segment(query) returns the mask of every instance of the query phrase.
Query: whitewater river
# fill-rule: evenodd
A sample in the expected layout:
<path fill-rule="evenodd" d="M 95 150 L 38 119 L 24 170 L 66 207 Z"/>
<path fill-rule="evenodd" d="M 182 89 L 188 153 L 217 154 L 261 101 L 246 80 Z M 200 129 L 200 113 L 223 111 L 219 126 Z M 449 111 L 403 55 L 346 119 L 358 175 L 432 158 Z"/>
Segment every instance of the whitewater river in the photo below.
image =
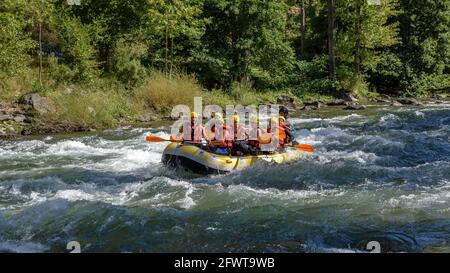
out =
<path fill-rule="evenodd" d="M 418 108 L 382 108 L 359 112 L 343 112 L 329 116 L 291 118 L 298 130 L 297 141 L 314 145 L 318 151 L 295 162 L 277 166 L 266 163 L 246 171 L 223 175 L 201 177 L 165 168 L 160 161 L 165 143 L 150 144 L 143 141 L 148 129 L 121 129 L 89 134 L 51 136 L 13 141 L 0 141 L 0 251 L 23 252 L 67 252 L 66 246 L 69 241 L 78 241 L 83 252 L 362 252 L 369 241 L 379 241 L 382 251 L 407 252 L 450 252 L 450 105 L 430 106 Z M 168 137 L 167 126 L 150 130 L 157 135 Z"/>

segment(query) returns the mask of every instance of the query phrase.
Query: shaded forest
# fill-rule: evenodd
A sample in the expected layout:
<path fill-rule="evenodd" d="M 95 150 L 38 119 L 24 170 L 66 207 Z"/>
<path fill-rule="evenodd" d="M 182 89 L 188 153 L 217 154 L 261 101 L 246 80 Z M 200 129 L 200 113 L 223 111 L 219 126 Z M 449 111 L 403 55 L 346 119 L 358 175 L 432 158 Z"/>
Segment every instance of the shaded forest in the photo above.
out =
<path fill-rule="evenodd" d="M 155 80 L 165 81 L 164 85 L 169 87 L 171 81 L 176 82 L 177 87 L 197 83 L 202 90 L 209 90 L 215 94 L 239 92 L 239 88 L 251 93 L 280 92 L 289 93 L 300 97 L 304 94 L 335 96 L 343 92 L 350 92 L 359 97 L 365 97 L 378 93 L 412 96 L 425 96 L 448 89 L 450 85 L 450 0 L 444 0 L 280 0 L 81 0 L 79 5 L 72 5 L 78 1 L 54 0 L 3 0 L 0 4 L 0 76 L 3 99 L 18 97 L 17 89 L 45 93 L 66 86 L 82 86 L 83 91 L 90 88 L 119 89 L 121 93 L 134 96 Z M 174 87 L 166 90 L 162 87 L 161 93 L 169 94 Z M 150 99 L 158 100 L 154 94 Z"/>

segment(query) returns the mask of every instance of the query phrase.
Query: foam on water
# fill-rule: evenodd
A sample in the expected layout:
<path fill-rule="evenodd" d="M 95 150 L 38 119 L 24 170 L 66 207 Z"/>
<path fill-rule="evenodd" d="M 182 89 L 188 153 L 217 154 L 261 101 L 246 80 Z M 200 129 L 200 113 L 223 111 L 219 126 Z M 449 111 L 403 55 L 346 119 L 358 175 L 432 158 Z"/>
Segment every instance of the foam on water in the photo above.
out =
<path fill-rule="evenodd" d="M 442 220 L 450 218 L 450 144 L 444 139 L 450 139 L 447 105 L 418 108 L 381 109 L 372 114 L 353 114 L 328 118 L 298 118 L 290 120 L 298 129 L 297 142 L 315 145 L 315 154 L 306 154 L 299 160 L 278 166 L 262 162 L 250 170 L 224 175 L 197 177 L 169 170 L 161 164 L 161 155 L 167 143 L 147 143 L 143 140 L 148 130 L 124 128 L 78 137 L 49 137 L 38 140 L 0 141 L 0 229 L 9 231 L 0 234 L 0 250 L 23 252 L 44 252 L 59 246 L 76 235 L 87 240 L 94 234 L 101 242 L 87 246 L 90 251 L 100 251 L 113 248 L 117 251 L 139 251 L 138 247 L 146 251 L 249 251 L 360 252 L 358 242 L 366 239 L 361 234 L 396 231 L 418 237 L 421 246 L 445 244 L 448 237 L 448 221 Z M 167 127 L 151 130 L 157 136 L 168 138 Z M 408 251 L 410 245 L 398 249 L 396 244 L 392 251 Z M 188 243 L 184 238 L 187 231 L 191 235 Z M 101 241 L 107 237 L 114 241 Z"/>

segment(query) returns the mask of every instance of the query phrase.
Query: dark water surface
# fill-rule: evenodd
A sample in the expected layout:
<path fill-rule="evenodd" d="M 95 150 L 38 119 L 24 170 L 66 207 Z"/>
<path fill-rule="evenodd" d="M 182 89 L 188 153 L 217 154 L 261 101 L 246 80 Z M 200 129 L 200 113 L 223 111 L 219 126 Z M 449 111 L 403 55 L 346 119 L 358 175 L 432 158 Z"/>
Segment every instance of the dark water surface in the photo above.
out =
<path fill-rule="evenodd" d="M 121 129 L 86 135 L 55 136 L 15 141 L 0 141 L 0 251 L 29 252 L 66 252 L 67 241 L 79 241 L 84 252 L 351 252 L 364 250 L 368 241 L 379 241 L 383 251 L 401 251 L 416 252 L 429 251 L 450 252 L 450 104 L 410 109 L 404 108 L 390 108 L 344 114 L 329 118 L 295 118 L 291 120 L 298 128 L 298 141 L 315 145 L 317 152 L 292 163 L 278 166 L 261 164 L 247 171 L 217 176 L 199 177 L 166 169 L 160 162 L 165 143 L 152 144 L 144 143 L 145 129 Z M 159 136 L 169 136 L 165 127 L 152 130 Z"/>

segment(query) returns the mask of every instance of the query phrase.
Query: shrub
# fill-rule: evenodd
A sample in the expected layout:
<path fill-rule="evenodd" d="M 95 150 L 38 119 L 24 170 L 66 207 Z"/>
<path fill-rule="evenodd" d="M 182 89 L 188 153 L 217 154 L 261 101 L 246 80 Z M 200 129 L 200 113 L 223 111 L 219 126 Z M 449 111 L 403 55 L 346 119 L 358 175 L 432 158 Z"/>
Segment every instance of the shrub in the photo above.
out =
<path fill-rule="evenodd" d="M 119 39 L 116 43 L 113 51 L 112 58 L 112 71 L 120 81 L 130 87 L 135 86 L 143 80 L 146 74 L 146 68 L 142 65 L 141 60 L 147 52 L 147 48 L 144 44 L 135 42 L 128 42 L 123 39 Z"/>
<path fill-rule="evenodd" d="M 58 25 L 58 36 L 60 40 L 61 46 L 64 56 L 64 60 L 73 71 L 73 78 L 68 80 L 70 80 L 90 83 L 98 75 L 97 64 L 94 57 L 95 55 L 95 50 L 92 44 L 91 37 L 91 33 L 89 25 L 83 25 L 78 18 L 66 17 L 62 13 L 58 19 L 57 27 Z"/>
<path fill-rule="evenodd" d="M 8 13 L 0 12 L 0 74 L 3 78 L 20 74 L 24 71 L 30 59 L 27 53 L 29 50 L 36 46 L 36 43 L 31 39 L 29 34 L 25 34 L 23 30 L 26 26 L 25 22 L 19 20 L 13 15 Z"/>
<path fill-rule="evenodd" d="M 162 72 L 153 72 L 151 76 L 141 86 L 136 89 L 135 94 L 136 99 L 138 102 L 142 102 L 144 107 L 148 107 L 158 111 L 162 110 L 169 111 L 173 106 L 181 104 L 193 106 L 194 97 L 202 95 L 202 87 L 197 82 L 194 76 L 180 73 L 174 75 L 170 78 L 166 77 Z"/>
<path fill-rule="evenodd" d="M 62 92 L 54 92 L 48 95 L 53 103 L 53 111 L 44 118 L 51 122 L 64 122 L 86 128 L 105 128 L 115 126 L 121 118 L 127 118 L 134 114 L 134 109 L 131 104 L 129 98 L 123 95 L 118 92 L 110 91 L 109 92 L 88 90 L 84 91 L 78 90 L 71 91 L 67 89 Z"/>

